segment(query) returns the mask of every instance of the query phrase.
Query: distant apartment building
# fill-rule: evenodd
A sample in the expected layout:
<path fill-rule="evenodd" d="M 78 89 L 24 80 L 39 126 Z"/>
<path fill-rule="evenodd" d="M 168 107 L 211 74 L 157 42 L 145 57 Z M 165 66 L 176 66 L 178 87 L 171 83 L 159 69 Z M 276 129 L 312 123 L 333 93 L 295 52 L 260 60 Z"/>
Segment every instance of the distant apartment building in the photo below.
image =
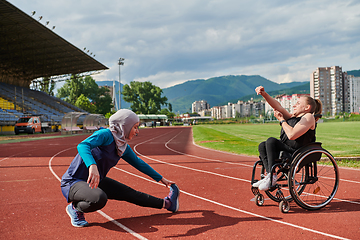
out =
<path fill-rule="evenodd" d="M 199 112 L 197 112 L 200 116 L 201 117 L 206 117 L 211 116 L 211 109 L 205 109 L 207 110 L 203 110 Z"/>
<path fill-rule="evenodd" d="M 279 101 L 283 108 L 284 107 L 288 112 L 292 112 L 293 111 L 292 106 L 293 106 L 292 104 L 293 100 L 292 102 L 292 96 L 288 95 L 284 95 L 286 94 L 279 96 L 275 98 L 278 102 Z"/>
<path fill-rule="evenodd" d="M 222 119 L 223 117 L 222 111 L 222 107 L 220 106 L 215 106 L 211 108 L 211 117 L 215 119 Z"/>
<path fill-rule="evenodd" d="M 323 105 L 323 114 L 329 114 L 333 116 L 339 114 L 345 110 L 345 105 L 347 105 L 349 100 L 347 93 L 345 90 L 349 89 L 348 86 L 347 76 L 346 72 L 342 72 L 342 67 L 336 66 L 330 67 L 319 67 L 312 73 L 310 81 L 310 96 L 315 98 L 320 99 Z"/>
<path fill-rule="evenodd" d="M 351 112 L 350 105 L 350 84 L 349 86 L 350 80 L 348 76 L 347 72 L 344 72 L 343 75 L 343 97 L 342 101 L 343 107 L 343 111 L 341 112 L 346 112 L 350 113 Z"/>
<path fill-rule="evenodd" d="M 348 82 L 349 94 L 349 108 L 347 112 L 353 112 L 360 113 L 360 77 L 356 77 L 349 75 L 347 76 Z"/>
<path fill-rule="evenodd" d="M 232 103 L 228 103 L 228 104 L 223 106 L 223 118 L 230 118 L 234 117 L 232 115 Z"/>
<path fill-rule="evenodd" d="M 260 116 L 262 112 L 264 112 L 265 107 L 265 103 L 263 101 L 261 102 L 255 102 L 252 100 L 246 101 L 248 102 L 239 101 L 236 103 L 228 103 L 227 105 L 221 106 L 216 106 L 211 108 L 211 117 L 215 119 L 223 119 L 228 118 L 243 117 L 256 116 Z"/>
<path fill-rule="evenodd" d="M 236 117 L 238 112 L 240 114 L 242 111 L 243 113 L 244 108 L 243 101 L 238 101 L 237 104 L 233 104 L 231 105 L 232 111 L 232 116 Z"/>
<path fill-rule="evenodd" d="M 286 109 L 288 112 L 293 113 L 293 107 L 301 96 L 309 96 L 309 94 L 296 94 L 288 95 L 282 94 L 284 95 L 279 95 L 274 98 L 276 100 L 280 103 L 282 107 Z M 273 109 L 266 101 L 265 104 L 265 114 L 268 115 L 272 115 L 274 110 Z"/>
<path fill-rule="evenodd" d="M 192 103 L 192 105 L 191 109 L 192 113 L 196 112 L 197 113 L 201 112 L 201 111 L 210 109 L 210 105 L 206 102 L 208 101 L 200 100 L 202 101 L 196 101 Z"/>

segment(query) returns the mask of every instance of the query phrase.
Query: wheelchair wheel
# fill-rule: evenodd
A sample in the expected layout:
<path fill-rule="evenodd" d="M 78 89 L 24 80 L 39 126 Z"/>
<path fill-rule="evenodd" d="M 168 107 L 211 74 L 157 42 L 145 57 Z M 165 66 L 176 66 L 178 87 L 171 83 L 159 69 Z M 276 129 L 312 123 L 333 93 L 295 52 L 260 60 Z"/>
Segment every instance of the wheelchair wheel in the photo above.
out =
<path fill-rule="evenodd" d="M 257 206 L 262 206 L 264 203 L 264 196 L 261 194 L 257 194 L 255 197 L 255 202 Z"/>
<path fill-rule="evenodd" d="M 290 203 L 288 201 L 284 200 L 282 200 L 279 205 L 279 208 L 282 213 L 286 213 L 289 212 L 290 208 Z"/>
<path fill-rule="evenodd" d="M 311 149 L 298 155 L 291 166 L 289 174 L 289 187 L 290 193 L 295 202 L 301 207 L 308 210 L 316 210 L 324 207 L 333 199 L 338 189 L 339 179 L 338 168 L 336 162 L 331 154 L 324 149 L 320 148 L 311 150 Z"/>

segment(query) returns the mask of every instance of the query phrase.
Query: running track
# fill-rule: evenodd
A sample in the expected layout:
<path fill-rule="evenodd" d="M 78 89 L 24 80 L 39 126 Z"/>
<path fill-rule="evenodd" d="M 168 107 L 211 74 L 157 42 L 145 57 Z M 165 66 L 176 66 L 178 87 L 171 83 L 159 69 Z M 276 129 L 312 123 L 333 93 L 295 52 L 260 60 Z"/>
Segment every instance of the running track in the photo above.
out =
<path fill-rule="evenodd" d="M 143 208 L 123 202 L 109 200 L 106 206 L 100 211 L 84 215 L 91 226 L 84 228 L 75 228 L 70 223 L 70 219 L 65 211 L 66 202 L 60 191 L 60 179 L 76 153 L 76 145 L 88 135 L 81 135 L 15 143 L 0 144 L 0 209 L 1 213 L 0 224 L 0 239 L 168 239 L 360 239 L 360 170 L 340 168 L 340 187 L 334 200 L 324 208 L 318 211 L 307 211 L 299 207 L 292 201 L 290 213 L 284 214 L 279 211 L 278 204 L 266 198 L 264 206 L 259 207 L 255 205 L 250 187 L 251 168 L 256 158 L 224 153 L 203 148 L 193 144 L 191 127 L 174 127 L 169 128 L 140 129 L 140 134 L 131 141 L 130 145 L 138 155 L 165 177 L 176 182 L 181 189 L 179 213 L 173 214 L 165 210 Z M 120 160 L 117 166 L 110 171 L 108 176 L 124 183 L 138 190 L 160 197 L 165 197 L 169 190 L 136 170 L 126 163 Z"/>

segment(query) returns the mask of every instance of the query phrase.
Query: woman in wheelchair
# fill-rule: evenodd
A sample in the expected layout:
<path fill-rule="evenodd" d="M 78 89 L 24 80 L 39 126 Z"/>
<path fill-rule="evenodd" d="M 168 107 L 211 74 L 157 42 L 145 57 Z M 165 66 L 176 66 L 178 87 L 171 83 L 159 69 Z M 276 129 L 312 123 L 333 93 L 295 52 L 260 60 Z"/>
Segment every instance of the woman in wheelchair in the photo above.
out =
<path fill-rule="evenodd" d="M 302 96 L 293 107 L 294 109 L 292 114 L 282 107 L 280 103 L 269 95 L 262 86 L 258 86 L 255 90 L 258 95 L 260 94 L 274 110 L 274 115 L 280 122 L 281 130 L 280 139 L 278 139 L 271 137 L 259 144 L 258 151 L 259 149 L 259 154 L 267 173 L 265 178 L 253 184 L 252 186 L 264 191 L 268 190 L 272 186 L 274 186 L 277 180 L 277 175 L 273 174 L 271 181 L 271 171 L 272 167 L 275 163 L 275 160 L 279 158 L 280 151 L 285 151 L 291 153 L 291 154 L 301 147 L 311 142 L 315 142 L 315 131 L 317 118 L 313 115 L 321 114 L 322 108 L 322 104 L 320 100 L 307 96 Z"/>

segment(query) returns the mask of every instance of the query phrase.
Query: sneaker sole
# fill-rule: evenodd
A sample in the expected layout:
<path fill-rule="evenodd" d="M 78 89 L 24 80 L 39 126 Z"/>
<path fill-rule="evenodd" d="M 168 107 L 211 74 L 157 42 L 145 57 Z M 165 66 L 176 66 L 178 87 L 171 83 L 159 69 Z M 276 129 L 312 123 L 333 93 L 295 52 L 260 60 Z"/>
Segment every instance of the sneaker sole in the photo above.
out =
<path fill-rule="evenodd" d="M 178 187 L 176 186 L 178 185 L 175 185 L 178 193 L 176 199 L 176 206 L 174 210 L 170 210 L 175 213 L 176 212 L 178 211 L 179 207 L 179 202 L 178 198 L 179 200 L 180 191 Z"/>
<path fill-rule="evenodd" d="M 179 208 L 179 202 L 177 198 L 177 201 L 175 202 L 177 202 L 175 211 L 173 212 L 177 212 Z"/>
<path fill-rule="evenodd" d="M 178 211 L 179 207 L 179 202 L 177 197 L 176 204 L 176 205 L 175 209 L 167 209 L 170 211 L 174 213 Z"/>

